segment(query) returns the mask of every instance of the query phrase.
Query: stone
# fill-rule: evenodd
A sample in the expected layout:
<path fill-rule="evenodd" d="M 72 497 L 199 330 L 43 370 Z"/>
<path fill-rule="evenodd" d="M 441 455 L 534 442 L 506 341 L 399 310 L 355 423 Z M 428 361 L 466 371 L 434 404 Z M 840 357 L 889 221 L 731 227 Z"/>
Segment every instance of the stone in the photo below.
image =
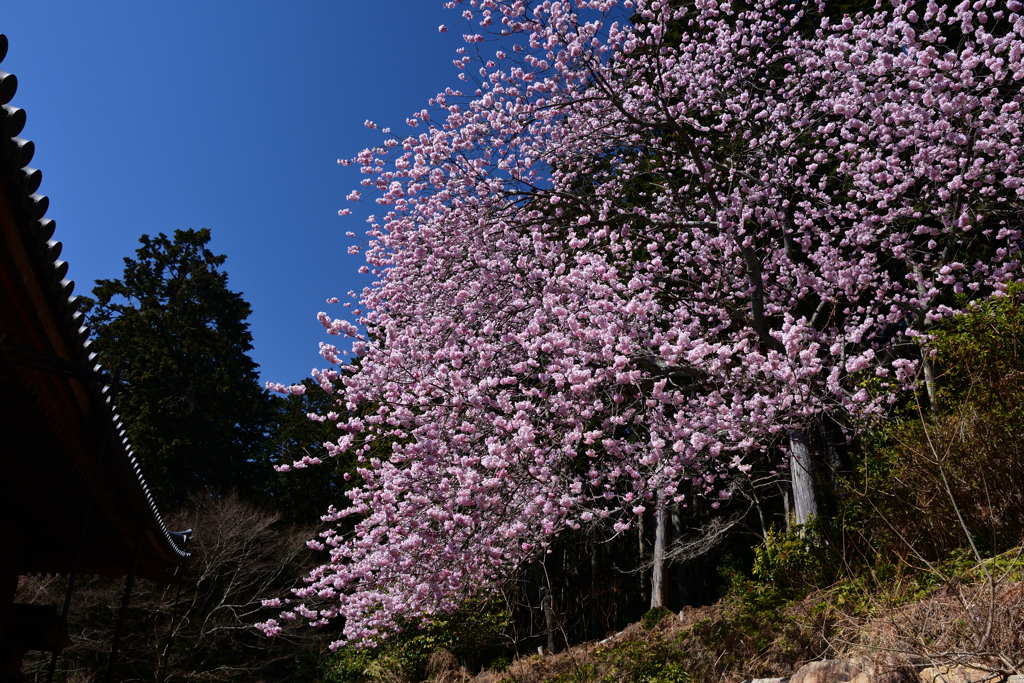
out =
<path fill-rule="evenodd" d="M 916 669 L 909 662 L 889 657 L 879 657 L 875 658 L 861 658 L 826 660 L 809 663 L 801 667 L 792 677 L 788 683 L 904 683 L 915 680 Z M 943 683 L 942 681 L 928 682 L 922 681 L 922 683 Z"/>
<path fill-rule="evenodd" d="M 789 679 L 789 683 L 871 683 L 873 678 L 866 672 L 859 662 L 851 659 L 836 659 L 811 662 L 803 666 Z"/>
<path fill-rule="evenodd" d="M 999 683 L 1004 679 L 1001 675 L 987 670 L 965 666 L 940 666 L 936 667 L 928 667 L 920 671 L 919 675 L 922 683 Z"/>

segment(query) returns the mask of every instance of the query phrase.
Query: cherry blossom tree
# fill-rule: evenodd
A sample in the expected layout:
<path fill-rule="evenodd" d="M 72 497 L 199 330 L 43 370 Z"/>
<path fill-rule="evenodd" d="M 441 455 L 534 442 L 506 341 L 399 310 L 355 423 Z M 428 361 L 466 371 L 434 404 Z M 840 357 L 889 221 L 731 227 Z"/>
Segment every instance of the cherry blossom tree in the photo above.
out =
<path fill-rule="evenodd" d="M 349 506 L 328 511 L 327 521 L 360 516 L 352 535 L 329 529 L 314 544 L 331 554 L 281 619 L 345 617 L 345 638 L 373 642 L 410 620 L 452 609 L 467 595 L 490 589 L 566 529 L 605 523 L 622 532 L 644 511 L 696 495 L 718 500 L 731 496 L 753 463 L 806 459 L 806 428 L 826 409 L 870 420 L 929 369 L 921 350 L 931 324 L 978 299 L 1000 294 L 1019 274 L 1024 174 L 1020 161 L 1024 26 L 1019 0 L 899 3 L 854 16 L 830 17 L 828 7 L 779 0 L 670 2 L 666 0 L 465 0 L 459 25 L 470 27 L 458 60 L 462 90 L 448 89 L 406 123 L 418 130 L 403 138 L 383 129 L 383 143 L 355 158 L 383 215 L 370 217 L 364 269 L 376 280 L 354 298 L 349 316 L 319 316 L 330 334 L 352 337 L 357 363 L 344 364 L 345 350 L 324 343 L 321 355 L 335 367 L 313 373 L 328 391 L 342 377 L 334 420 L 343 434 L 327 453 L 355 452 L 364 464 Z M 270 634 L 280 628 L 273 618 L 261 626 Z"/>

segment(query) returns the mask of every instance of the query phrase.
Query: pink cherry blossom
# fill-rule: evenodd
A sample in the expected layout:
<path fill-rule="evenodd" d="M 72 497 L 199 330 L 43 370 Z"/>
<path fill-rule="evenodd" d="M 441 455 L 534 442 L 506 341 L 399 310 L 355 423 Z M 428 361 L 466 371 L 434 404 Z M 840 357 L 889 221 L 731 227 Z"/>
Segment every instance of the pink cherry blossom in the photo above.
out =
<path fill-rule="evenodd" d="M 354 533 L 331 527 L 319 539 L 328 556 L 297 594 L 303 601 L 280 618 L 345 619 L 344 640 L 383 639 L 400 622 L 455 608 L 465 596 L 488 590 L 539 553 L 564 529 L 602 523 L 622 532 L 651 506 L 697 494 L 716 501 L 742 492 L 726 485 L 780 450 L 786 435 L 831 410 L 862 421 L 882 414 L 895 394 L 916 382 L 929 327 L 973 300 L 997 294 L 1018 277 L 1024 189 L 1022 100 L 1024 23 L 1017 0 L 942 5 L 929 0 L 831 21 L 818 11 L 767 0 L 732 2 L 463 0 L 467 19 L 495 32 L 503 56 L 472 61 L 484 36 L 467 33 L 470 49 L 456 60 L 461 84 L 434 97 L 434 115 L 415 114 L 413 135 L 387 138 L 354 158 L 384 215 L 370 217 L 364 271 L 373 275 L 349 320 L 318 316 L 329 334 L 351 337 L 360 363 L 330 371 L 341 377 L 336 421 L 341 436 L 327 454 L 355 453 L 362 479 L 346 506 L 326 512 L 327 523 L 357 516 Z M 340 366 L 343 353 L 324 343 L 323 358 Z M 860 380 L 867 371 L 880 380 L 870 393 Z"/>

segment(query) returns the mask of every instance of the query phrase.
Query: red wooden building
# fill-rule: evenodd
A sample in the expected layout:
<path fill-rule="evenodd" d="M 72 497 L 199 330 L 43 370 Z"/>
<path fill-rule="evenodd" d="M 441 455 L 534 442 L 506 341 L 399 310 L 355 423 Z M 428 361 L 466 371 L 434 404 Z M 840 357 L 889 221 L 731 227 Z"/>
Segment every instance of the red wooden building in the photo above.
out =
<path fill-rule="evenodd" d="M 54 240 L 54 221 L 45 218 L 49 198 L 38 193 L 42 173 L 30 166 L 34 151 L 33 142 L 18 137 L 26 121 L 25 112 L 9 104 L 17 88 L 16 76 L 0 71 L 0 270 L 0 682 L 16 679 L 20 653 L 27 649 L 56 649 L 62 606 L 39 608 L 14 605 L 18 576 L 32 573 L 93 574 L 111 577 L 138 576 L 166 582 L 186 557 L 184 533 L 171 533 L 164 524 L 128 444 L 113 399 L 113 380 L 96 364 L 71 282 L 66 278 L 69 265 L 60 259 L 61 243 Z M 6 55 L 8 40 L 0 33 L 0 63 Z"/>

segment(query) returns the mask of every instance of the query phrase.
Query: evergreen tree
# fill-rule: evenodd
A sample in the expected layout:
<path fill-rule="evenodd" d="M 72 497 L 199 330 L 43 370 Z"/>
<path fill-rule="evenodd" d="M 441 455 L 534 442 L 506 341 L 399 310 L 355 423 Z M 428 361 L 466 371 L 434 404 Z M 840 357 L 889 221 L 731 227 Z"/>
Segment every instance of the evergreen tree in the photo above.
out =
<path fill-rule="evenodd" d="M 131 444 L 142 463 L 145 476 L 161 505 L 177 505 L 191 491 L 207 488 L 250 496 L 259 493 L 270 473 L 266 454 L 271 413 L 270 396 L 258 386 L 257 365 L 248 355 L 253 343 L 247 320 L 252 310 L 241 294 L 228 289 L 228 275 L 222 269 L 227 256 L 213 254 L 208 248 L 210 230 L 176 230 L 172 239 L 162 233 L 154 237 L 142 235 L 135 259 L 127 258 L 121 279 L 98 280 L 88 310 L 100 362 L 117 378 L 117 405 L 123 416 Z"/>
<path fill-rule="evenodd" d="M 340 409 L 336 397 L 324 391 L 309 378 L 300 383 L 307 390 L 302 394 L 291 394 L 285 397 L 273 397 L 274 416 L 270 443 L 273 465 L 288 465 L 291 471 L 277 473 L 267 487 L 268 503 L 288 522 L 300 525 L 318 524 L 331 505 L 341 508 L 348 504 L 344 492 L 362 479 L 355 472 L 357 468 L 355 457 L 349 453 L 329 459 L 323 443 L 337 441 L 339 434 L 336 423 L 325 417 Z M 302 464 L 303 457 L 323 464 L 306 469 Z"/>

